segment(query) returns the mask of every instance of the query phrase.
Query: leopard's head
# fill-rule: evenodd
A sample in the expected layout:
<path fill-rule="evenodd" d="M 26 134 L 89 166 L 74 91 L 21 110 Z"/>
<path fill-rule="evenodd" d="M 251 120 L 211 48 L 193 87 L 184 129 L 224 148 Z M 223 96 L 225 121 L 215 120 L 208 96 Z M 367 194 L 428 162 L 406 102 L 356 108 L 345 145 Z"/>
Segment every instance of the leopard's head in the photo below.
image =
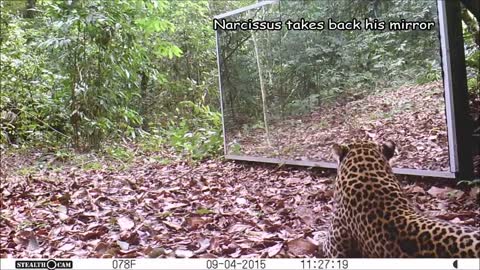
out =
<path fill-rule="evenodd" d="M 395 143 L 392 141 L 387 141 L 384 143 L 379 145 L 379 144 L 369 141 L 359 141 L 346 145 L 334 144 L 332 147 L 332 153 L 336 160 L 339 166 L 347 160 L 352 160 L 356 163 L 361 161 L 372 162 L 379 159 L 385 159 L 386 161 L 390 160 L 393 156 L 395 152 Z"/>
<path fill-rule="evenodd" d="M 337 176 L 335 182 L 337 193 L 336 197 L 342 194 L 346 196 L 354 196 L 351 194 L 361 192 L 362 188 L 366 189 L 365 193 L 370 193 L 371 185 L 364 186 L 362 183 L 371 183 L 382 181 L 386 186 L 386 183 L 397 185 L 389 161 L 395 153 L 395 145 L 391 140 L 382 144 L 378 144 L 370 141 L 360 141 L 345 145 L 333 144 L 333 153 L 338 163 Z M 352 190 L 351 186 L 355 186 Z"/>

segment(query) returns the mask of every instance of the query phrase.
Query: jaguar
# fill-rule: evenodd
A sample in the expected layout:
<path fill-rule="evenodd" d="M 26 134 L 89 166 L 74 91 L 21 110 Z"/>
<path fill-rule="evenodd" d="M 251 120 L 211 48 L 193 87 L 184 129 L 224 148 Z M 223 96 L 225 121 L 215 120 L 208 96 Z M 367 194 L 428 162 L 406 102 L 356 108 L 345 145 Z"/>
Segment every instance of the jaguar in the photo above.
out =
<path fill-rule="evenodd" d="M 334 204 L 333 215 L 323 247 L 323 252 L 326 257 L 333 258 L 469 258 L 480 258 L 480 232 L 478 228 L 469 227 L 451 223 L 430 217 L 418 211 L 410 201 L 394 175 L 389 162 L 395 152 L 395 144 L 391 140 L 381 144 L 368 141 L 358 141 L 347 145 L 333 144 L 332 153 L 338 163 L 337 176 L 334 182 Z"/>

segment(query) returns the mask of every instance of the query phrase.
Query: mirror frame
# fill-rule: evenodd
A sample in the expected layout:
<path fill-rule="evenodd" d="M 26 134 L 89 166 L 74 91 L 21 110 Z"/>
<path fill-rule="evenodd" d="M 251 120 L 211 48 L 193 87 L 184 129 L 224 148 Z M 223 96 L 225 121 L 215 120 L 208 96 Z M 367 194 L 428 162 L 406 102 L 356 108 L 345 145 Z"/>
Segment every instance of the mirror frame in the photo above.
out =
<path fill-rule="evenodd" d="M 451 1 L 437 0 L 437 10 L 439 25 L 441 64 L 442 68 L 445 99 L 446 117 L 450 171 L 443 171 L 403 168 L 393 168 L 393 172 L 397 174 L 447 178 L 454 178 L 458 180 L 473 180 L 473 135 L 472 120 L 469 112 L 468 101 L 468 94 L 463 37 L 460 12 L 460 0 Z M 220 32 L 216 30 L 216 46 L 221 110 L 224 145 L 224 155 L 225 159 L 256 162 L 293 165 L 337 169 L 337 164 L 333 162 L 313 161 L 304 161 L 276 158 L 259 157 L 246 155 L 233 155 L 227 153 L 227 139 L 225 128 L 223 100 L 224 92 L 221 80 L 221 63 Z M 224 18 L 267 5 L 277 4 L 280 0 L 267 0 L 218 15 L 214 19 Z"/>

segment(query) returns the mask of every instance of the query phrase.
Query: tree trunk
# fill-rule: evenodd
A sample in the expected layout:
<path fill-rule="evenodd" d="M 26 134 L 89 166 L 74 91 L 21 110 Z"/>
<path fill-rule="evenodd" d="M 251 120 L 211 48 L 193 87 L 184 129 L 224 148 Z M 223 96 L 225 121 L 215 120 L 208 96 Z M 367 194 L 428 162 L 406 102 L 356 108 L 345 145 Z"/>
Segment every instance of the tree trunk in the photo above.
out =
<path fill-rule="evenodd" d="M 31 19 L 35 17 L 35 13 L 36 13 L 35 9 L 36 5 L 36 0 L 26 0 L 24 14 L 24 18 L 26 18 Z"/>

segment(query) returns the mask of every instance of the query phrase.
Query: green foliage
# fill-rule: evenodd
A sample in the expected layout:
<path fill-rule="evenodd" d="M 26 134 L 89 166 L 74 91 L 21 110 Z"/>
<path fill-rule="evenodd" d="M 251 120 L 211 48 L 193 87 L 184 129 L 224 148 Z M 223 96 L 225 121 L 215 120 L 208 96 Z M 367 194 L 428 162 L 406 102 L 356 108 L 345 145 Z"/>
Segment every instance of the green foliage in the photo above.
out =
<path fill-rule="evenodd" d="M 0 65 L 0 142 L 2 148 L 12 146 L 47 146 L 54 149 L 74 148 L 78 150 L 98 149 L 122 162 L 129 162 L 133 156 L 131 150 L 120 147 L 118 142 L 134 142 L 139 144 L 141 151 L 152 153 L 169 146 L 195 161 L 221 152 L 222 144 L 215 39 L 211 19 L 214 15 L 256 2 L 252 0 L 233 1 L 101 0 L 69 1 L 36 1 L 35 11 L 27 14 L 24 1 L 0 1 L 2 11 L 0 19 Z M 325 31 L 320 35 L 314 35 L 309 31 L 271 32 L 259 30 L 257 36 L 265 77 L 269 110 L 288 114 L 307 113 L 333 96 L 372 89 L 372 85 L 387 86 L 414 78 L 420 83 L 440 80 L 440 72 L 431 52 L 436 48 L 436 33 L 432 32 L 432 38 L 417 38 L 409 32 L 382 32 L 368 31 L 353 33 L 337 31 Z M 422 20 L 430 18 L 435 10 L 421 2 L 393 0 L 376 3 L 361 1 L 329 1 L 321 7 L 316 1 L 282 1 L 283 11 L 293 16 L 306 14 L 313 20 L 335 16 L 341 20 L 366 15 L 384 20 L 407 17 Z M 226 41 L 230 47 L 243 53 L 231 54 L 229 69 L 231 81 L 224 83 L 231 89 L 225 99 L 237 104 L 227 115 L 246 115 L 245 122 L 258 123 L 255 127 L 262 128 L 261 113 L 253 104 L 258 103 L 258 75 L 249 31 L 240 31 Z M 478 66 L 480 55 L 473 45 L 473 36 L 465 32 L 467 63 L 470 89 L 478 89 Z M 55 154 L 57 160 L 69 160 L 72 154 L 58 150 Z M 268 19 L 276 19 L 278 9 L 273 8 L 271 13 L 257 13 Z M 277 86 L 285 99 L 275 96 Z M 231 146 L 234 151 L 239 150 L 239 144 Z"/>
<path fill-rule="evenodd" d="M 85 2 L 73 2 L 69 5 L 64 3 L 53 3 L 45 6 L 45 17 L 42 21 L 45 31 L 49 31 L 48 38 L 37 43 L 39 47 L 45 49 L 50 58 L 56 59 L 54 66 L 56 73 L 63 74 L 63 86 L 62 90 L 67 97 L 68 103 L 64 105 L 69 109 L 69 123 L 72 129 L 74 146 L 81 149 L 98 148 L 102 141 L 120 136 L 134 139 L 140 131 L 144 119 L 139 113 L 138 99 L 142 99 L 142 88 L 141 81 L 143 76 L 153 77 L 161 76 L 160 71 L 151 64 L 155 58 L 179 56 L 181 52 L 179 48 L 169 42 L 156 40 L 165 32 L 173 31 L 173 24 L 161 18 L 169 1 L 122 1 L 110 2 L 90 0 Z"/>
<path fill-rule="evenodd" d="M 457 183 L 458 186 L 465 185 L 469 187 L 476 187 L 480 186 L 480 179 L 474 179 L 472 180 L 462 180 Z"/>
<path fill-rule="evenodd" d="M 90 162 L 89 162 L 83 165 L 82 168 L 84 170 L 99 170 L 103 168 L 102 163 L 96 161 L 92 161 Z"/>
<path fill-rule="evenodd" d="M 316 109 L 324 102 L 353 98 L 357 93 L 368 94 L 380 89 L 394 87 L 408 83 L 424 83 L 441 80 L 438 37 L 436 31 L 392 31 L 388 29 L 380 31 L 365 30 L 351 31 L 289 31 L 284 28 L 280 31 L 259 31 L 255 34 L 258 45 L 259 57 L 263 70 L 269 112 L 277 117 L 304 114 Z M 278 20 L 278 18 L 297 20 L 302 18 L 308 21 L 326 21 L 331 18 L 336 21 L 346 21 L 355 18 L 362 21 L 366 18 L 388 22 L 401 20 L 428 21 L 436 20 L 436 3 L 426 1 L 405 1 L 395 0 L 381 1 L 340 0 L 327 2 L 319 6 L 317 1 L 284 1 L 227 18 L 232 21 L 243 20 Z M 261 101 L 256 57 L 254 51 L 252 39 L 248 31 L 224 31 L 220 35 L 221 49 L 224 55 L 222 84 L 225 92 L 226 118 L 241 122 L 241 118 L 246 116 L 250 119 L 260 119 L 258 109 Z"/>
<path fill-rule="evenodd" d="M 196 210 L 196 214 L 201 215 L 206 215 L 216 213 L 212 210 L 207 208 L 200 208 Z"/>
<path fill-rule="evenodd" d="M 58 149 L 54 154 L 56 160 L 64 162 L 68 160 L 71 160 L 73 156 L 73 154 L 72 152 L 65 149 Z"/>
<path fill-rule="evenodd" d="M 242 153 L 241 149 L 242 151 L 241 145 L 237 142 L 233 141 L 235 142 L 230 142 L 228 145 L 228 153 L 230 153 L 236 155 L 241 155 Z"/>
<path fill-rule="evenodd" d="M 465 52 L 465 58 L 467 70 L 468 88 L 471 94 L 480 95 L 480 44 L 476 44 L 480 41 L 475 42 L 475 37 L 479 35 L 479 27 L 480 22 L 476 22 L 473 15 L 470 15 L 468 11 L 464 10 L 463 13 L 463 32 Z"/>
<path fill-rule="evenodd" d="M 49 144 L 68 138 L 66 129 L 62 124 L 68 117 L 67 113 L 63 111 L 62 104 L 64 97 L 53 89 L 63 80 L 62 75 L 55 74 L 48 69 L 48 60 L 46 56 L 38 53 L 32 41 L 32 37 L 38 36 L 39 32 L 35 30 L 30 31 L 25 30 L 32 26 L 30 22 L 20 20 L 14 15 L 10 14 L 2 15 L 2 19 L 1 50 L 0 59 L 1 63 L 0 82 L 0 130 L 0 144 L 7 144 L 20 145 L 30 142 Z"/>
<path fill-rule="evenodd" d="M 298 100 L 294 100 L 287 104 L 286 108 L 290 113 L 295 114 L 304 114 L 310 112 L 310 110 L 316 107 L 319 103 L 320 94 L 313 94 L 311 95 L 310 95 L 304 99 Z"/>
<path fill-rule="evenodd" d="M 188 158 L 195 160 L 202 159 L 206 157 L 213 156 L 219 153 L 223 145 L 223 139 L 221 135 L 221 114 L 211 110 L 209 106 L 199 105 L 189 101 L 179 103 L 180 107 L 176 110 L 181 115 L 186 115 L 186 111 L 190 112 L 191 117 L 187 118 L 176 117 L 175 121 L 171 121 L 165 130 L 165 134 L 167 138 L 167 142 L 175 149 L 180 151 Z"/>
<path fill-rule="evenodd" d="M 148 135 L 140 137 L 141 138 L 137 139 L 137 144 L 142 152 L 147 154 L 152 153 L 154 153 L 162 149 L 165 144 L 166 144 L 165 140 L 165 136 L 163 136 L 162 131 L 154 127 L 149 127 L 150 132 Z"/>
<path fill-rule="evenodd" d="M 105 151 L 108 156 L 122 162 L 127 163 L 133 160 L 134 154 L 131 150 L 123 146 L 119 145 L 114 145 L 105 148 Z"/>
<path fill-rule="evenodd" d="M 84 1 L 36 1 L 35 12 L 25 16 L 25 2 L 0 1 L 2 9 L 0 38 L 1 44 L 1 85 L 0 142 L 3 148 L 10 145 L 71 146 L 78 150 L 101 149 L 105 154 L 123 162 L 128 162 L 133 157 L 131 152 L 115 143 L 119 139 L 138 142 L 142 151 L 154 152 L 169 145 L 195 159 L 217 154 L 222 145 L 216 74 L 215 36 L 211 26 L 211 15 L 220 13 L 219 8 L 233 9 L 243 4 L 230 2 L 210 7 L 208 1 L 125 0 L 113 1 L 88 0 Z M 58 159 L 69 159 L 68 153 L 58 152 Z M 109 141 L 113 146 L 104 147 L 102 143 Z"/>

